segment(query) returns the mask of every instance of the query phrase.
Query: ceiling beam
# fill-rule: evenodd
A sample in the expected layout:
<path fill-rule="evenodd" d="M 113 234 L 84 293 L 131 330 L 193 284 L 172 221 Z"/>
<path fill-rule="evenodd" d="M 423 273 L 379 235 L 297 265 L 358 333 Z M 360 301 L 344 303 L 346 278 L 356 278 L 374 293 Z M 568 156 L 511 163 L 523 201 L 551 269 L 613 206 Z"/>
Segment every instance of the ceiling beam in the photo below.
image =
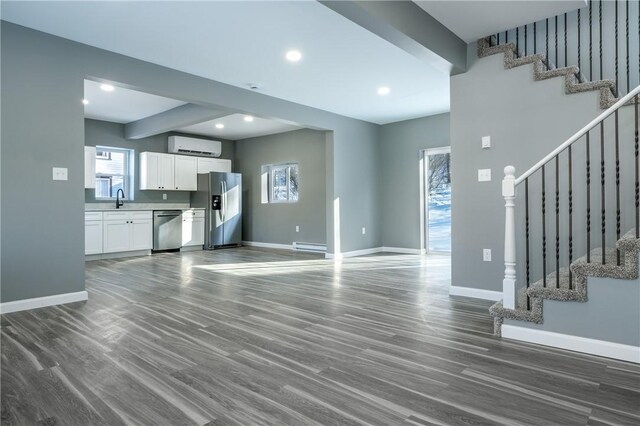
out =
<path fill-rule="evenodd" d="M 465 72 L 467 68 L 466 60 L 467 50 L 467 44 L 442 24 L 417 5 L 411 1 L 345 1 L 319 0 L 322 4 L 350 20 L 411 54 L 421 60 L 444 71 L 454 74 Z"/>
<path fill-rule="evenodd" d="M 125 139 L 139 139 L 163 133 L 206 121 L 226 116 L 231 114 L 230 112 L 210 109 L 194 104 L 187 104 L 135 121 L 125 124 L 124 129 Z"/>

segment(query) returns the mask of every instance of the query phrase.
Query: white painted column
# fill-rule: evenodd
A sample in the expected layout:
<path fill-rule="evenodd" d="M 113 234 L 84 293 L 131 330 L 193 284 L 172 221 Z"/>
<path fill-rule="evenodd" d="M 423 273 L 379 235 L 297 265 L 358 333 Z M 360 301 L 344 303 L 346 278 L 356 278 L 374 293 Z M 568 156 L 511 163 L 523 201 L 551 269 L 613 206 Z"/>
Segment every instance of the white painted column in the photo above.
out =
<path fill-rule="evenodd" d="M 512 166 L 507 166 L 504 170 L 505 176 L 502 183 L 502 194 L 505 200 L 505 242 L 504 253 L 505 273 L 503 283 L 503 307 L 510 309 L 515 309 L 516 305 L 516 253 L 515 230 L 515 168 Z"/>

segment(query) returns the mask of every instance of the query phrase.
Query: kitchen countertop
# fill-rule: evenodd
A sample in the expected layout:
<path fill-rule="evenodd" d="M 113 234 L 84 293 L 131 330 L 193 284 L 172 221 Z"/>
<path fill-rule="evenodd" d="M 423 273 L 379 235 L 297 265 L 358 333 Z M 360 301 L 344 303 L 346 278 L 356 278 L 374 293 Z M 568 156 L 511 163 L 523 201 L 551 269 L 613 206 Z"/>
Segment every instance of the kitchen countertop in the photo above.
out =
<path fill-rule="evenodd" d="M 118 209 L 115 208 L 115 200 L 114 202 L 102 203 L 85 203 L 85 212 L 117 211 L 141 211 L 164 210 L 188 210 L 192 209 L 188 203 L 127 203 L 125 200 L 125 204 Z M 197 210 L 204 210 L 203 208 L 192 208 Z"/>

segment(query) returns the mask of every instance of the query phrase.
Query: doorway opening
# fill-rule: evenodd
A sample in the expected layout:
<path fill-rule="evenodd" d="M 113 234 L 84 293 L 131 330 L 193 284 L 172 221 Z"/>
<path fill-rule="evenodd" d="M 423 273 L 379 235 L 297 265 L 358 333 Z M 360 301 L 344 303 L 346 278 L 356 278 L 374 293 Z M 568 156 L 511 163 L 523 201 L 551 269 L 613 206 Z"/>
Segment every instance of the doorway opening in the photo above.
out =
<path fill-rule="evenodd" d="M 423 150 L 421 161 L 423 169 L 423 190 L 422 215 L 424 222 L 424 247 L 427 253 L 451 254 L 451 162 L 450 147 L 438 148 Z"/>

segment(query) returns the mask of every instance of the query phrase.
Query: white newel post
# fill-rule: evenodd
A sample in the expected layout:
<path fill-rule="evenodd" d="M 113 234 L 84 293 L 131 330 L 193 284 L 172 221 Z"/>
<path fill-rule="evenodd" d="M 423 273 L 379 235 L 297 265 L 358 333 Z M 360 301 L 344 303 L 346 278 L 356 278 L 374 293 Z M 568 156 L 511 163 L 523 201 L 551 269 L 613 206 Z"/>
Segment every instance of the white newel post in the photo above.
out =
<path fill-rule="evenodd" d="M 502 194 L 505 200 L 505 242 L 504 253 L 505 273 L 503 283 L 503 307 L 510 309 L 515 309 L 516 305 L 516 253 L 515 230 L 515 169 L 512 165 L 504 168 L 505 176 L 502 183 Z"/>

